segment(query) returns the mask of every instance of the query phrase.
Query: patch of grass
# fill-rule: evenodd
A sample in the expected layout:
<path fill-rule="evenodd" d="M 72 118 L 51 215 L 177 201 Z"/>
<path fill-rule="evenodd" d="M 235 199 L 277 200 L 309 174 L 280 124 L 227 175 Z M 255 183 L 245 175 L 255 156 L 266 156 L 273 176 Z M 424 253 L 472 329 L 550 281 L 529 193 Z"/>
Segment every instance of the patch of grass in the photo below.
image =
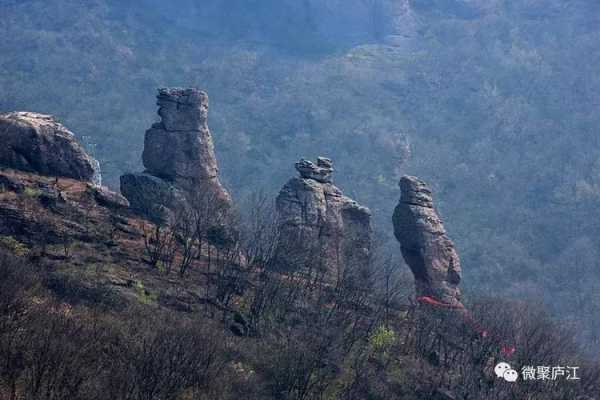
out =
<path fill-rule="evenodd" d="M 73 305 L 84 304 L 88 306 L 99 306 L 102 308 L 118 310 L 122 308 L 123 303 L 113 289 L 105 285 L 90 285 L 83 283 L 79 277 L 69 275 L 62 273 L 56 273 L 49 276 L 47 283 L 47 287 L 61 300 Z"/>
<path fill-rule="evenodd" d="M 386 354 L 392 347 L 396 340 L 396 334 L 394 330 L 383 325 L 381 325 L 373 332 L 369 338 L 369 343 L 372 349 L 375 353 L 379 353 Z"/>
<path fill-rule="evenodd" d="M 134 284 L 134 289 L 135 289 L 138 300 L 143 304 L 151 304 L 156 302 L 158 298 L 159 297 L 155 294 L 150 293 L 145 287 L 142 281 L 136 281 Z"/>
<path fill-rule="evenodd" d="M 0 247 L 1 247 L 20 257 L 20 256 L 24 256 L 28 254 L 29 248 L 24 244 L 19 241 L 15 238 L 11 236 L 0 236 Z"/>
<path fill-rule="evenodd" d="M 23 192 L 24 196 L 25 196 L 29 198 L 36 198 L 40 197 L 41 193 L 41 191 L 30 187 L 26 187 Z"/>

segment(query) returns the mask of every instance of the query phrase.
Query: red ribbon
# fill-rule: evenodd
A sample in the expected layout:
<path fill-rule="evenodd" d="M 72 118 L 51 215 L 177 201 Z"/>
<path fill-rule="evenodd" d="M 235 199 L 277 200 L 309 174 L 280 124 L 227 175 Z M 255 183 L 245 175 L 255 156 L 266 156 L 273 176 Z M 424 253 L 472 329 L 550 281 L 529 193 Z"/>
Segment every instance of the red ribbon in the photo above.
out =
<path fill-rule="evenodd" d="M 464 310 L 465 312 L 464 318 L 468 321 L 469 325 L 484 338 L 487 338 L 489 335 L 488 331 L 484 329 L 475 321 L 472 318 L 462 303 L 453 304 L 445 303 L 434 298 L 430 296 L 420 296 L 415 299 L 419 302 L 433 306 L 438 307 L 452 309 Z M 500 349 L 500 353 L 505 356 L 508 357 L 515 353 L 516 347 L 512 345 L 502 345 Z"/>
<path fill-rule="evenodd" d="M 420 302 L 440 307 L 456 309 L 464 309 L 464 306 L 460 303 L 459 303 L 455 305 L 447 303 L 442 302 L 430 296 L 421 296 L 416 298 L 416 300 Z"/>

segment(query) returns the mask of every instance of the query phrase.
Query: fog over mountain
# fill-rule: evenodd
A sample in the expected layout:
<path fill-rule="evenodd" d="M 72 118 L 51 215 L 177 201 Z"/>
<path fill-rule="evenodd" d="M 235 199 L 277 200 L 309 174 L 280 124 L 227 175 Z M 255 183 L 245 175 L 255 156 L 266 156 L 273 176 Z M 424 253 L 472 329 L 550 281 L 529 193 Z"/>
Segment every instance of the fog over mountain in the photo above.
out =
<path fill-rule="evenodd" d="M 157 119 L 153 102 L 157 86 L 195 86 L 207 91 L 211 100 L 209 119 L 222 180 L 237 201 L 260 189 L 273 196 L 293 173 L 292 164 L 301 157 L 327 156 L 335 162 L 335 184 L 372 211 L 375 228 L 391 250 L 398 246 L 392 237 L 391 213 L 399 197 L 398 181 L 402 174 L 417 175 L 433 185 L 439 210 L 461 256 L 466 296 L 492 294 L 510 299 L 546 303 L 559 317 L 575 324 L 583 342 L 597 350 L 600 338 L 600 152 L 600 2 L 589 0 L 228 0 L 128 1 L 106 0 L 0 0 L 0 111 L 28 110 L 56 115 L 100 162 L 105 183 L 117 189 L 120 174 L 139 170 L 145 130 Z"/>

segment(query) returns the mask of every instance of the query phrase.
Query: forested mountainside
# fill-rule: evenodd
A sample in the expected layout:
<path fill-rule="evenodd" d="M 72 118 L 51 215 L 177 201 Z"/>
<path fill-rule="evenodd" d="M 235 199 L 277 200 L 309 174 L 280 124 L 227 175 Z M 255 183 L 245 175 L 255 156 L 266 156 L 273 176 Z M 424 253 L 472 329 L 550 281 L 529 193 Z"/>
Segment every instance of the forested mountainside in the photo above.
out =
<path fill-rule="evenodd" d="M 419 178 L 404 175 L 400 182 L 400 198 L 393 212 L 393 232 L 409 269 L 398 269 L 372 231 L 372 212 L 348 196 L 334 182 L 333 160 L 323 157 L 294 163 L 298 175 L 288 180 L 274 200 L 256 192 L 241 208 L 221 185 L 208 122 L 208 94 L 195 88 L 160 88 L 157 98 L 159 120 L 146 131 L 142 158 L 145 172 L 121 175 L 121 195 L 99 184 L 97 162 L 80 146 L 73 133 L 51 116 L 32 112 L 0 113 L 0 230 L 0 373 L 0 398 L 14 400 L 134 400 L 237 400 L 328 400 L 390 399 L 433 400 L 592 399 L 600 390 L 600 366 L 575 343 L 576 332 L 537 305 L 496 296 L 485 299 L 465 299 L 461 292 L 462 272 L 459 255 L 438 214 L 431 188 Z"/>
<path fill-rule="evenodd" d="M 273 1 L 142 1 L 0 0 L 0 111 L 31 110 L 55 115 L 75 132 L 101 163 L 104 181 L 115 188 L 122 172 L 139 170 L 144 131 L 153 120 L 153 93 L 160 86 L 199 86 L 211 94 L 211 123 L 223 180 L 236 199 L 262 188 L 273 195 L 290 175 L 290 160 L 327 154 L 341 172 L 335 179 L 348 193 L 372 210 L 376 228 L 391 241 L 389 213 L 397 200 L 397 182 L 402 173 L 416 174 L 431 183 L 440 199 L 439 207 L 462 255 L 467 294 L 494 293 L 512 299 L 542 301 L 578 327 L 587 343 L 598 343 L 600 304 L 597 265 L 600 232 L 598 206 L 600 193 L 598 147 L 600 80 L 595 70 L 600 60 L 600 4 L 593 1 L 538 0 L 442 1 L 431 0 Z"/>

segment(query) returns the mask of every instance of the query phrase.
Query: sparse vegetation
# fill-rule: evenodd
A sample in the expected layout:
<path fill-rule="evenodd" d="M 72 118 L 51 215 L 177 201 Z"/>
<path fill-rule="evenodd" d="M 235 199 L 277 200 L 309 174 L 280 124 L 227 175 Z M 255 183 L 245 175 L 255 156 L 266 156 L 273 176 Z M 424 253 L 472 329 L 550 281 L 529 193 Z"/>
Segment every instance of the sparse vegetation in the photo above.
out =
<path fill-rule="evenodd" d="M 122 172 L 138 170 L 144 131 L 153 119 L 152 97 L 158 85 L 199 86 L 211 95 L 210 123 L 224 180 L 237 199 L 262 186 L 271 198 L 289 176 L 290 160 L 324 154 L 333 158 L 340 172 L 335 181 L 355 199 L 373 210 L 391 210 L 398 198 L 396 183 L 400 173 L 416 174 L 432 184 L 442 201 L 440 207 L 463 260 L 467 292 L 542 297 L 557 314 L 580 321 L 580 335 L 592 350 L 597 347 L 598 279 L 585 254 L 593 254 L 598 246 L 598 162 L 592 150 L 597 140 L 599 82 L 595 67 L 598 56 L 597 4 L 593 1 L 529 0 L 503 1 L 417 1 L 412 4 L 420 22 L 413 51 L 380 45 L 378 33 L 386 23 L 382 0 L 369 1 L 370 17 L 351 19 L 326 40 L 307 20 L 319 25 L 338 15 L 294 11 L 292 20 L 281 17 L 297 2 L 265 0 L 251 6 L 240 0 L 225 7 L 223 0 L 211 0 L 202 6 L 190 1 L 172 4 L 143 0 L 135 6 L 102 0 L 83 3 L 31 0 L 1 2 L 0 51 L 5 61 L 0 69 L 0 111 L 32 109 L 54 114 L 89 144 L 102 165 L 104 179 L 115 188 Z M 378 229 L 388 232 L 388 212 L 374 214 Z M 579 272 L 564 274 L 573 259 Z M 342 40 L 350 30 L 355 41 Z"/>
<path fill-rule="evenodd" d="M 0 247 L 19 257 L 23 256 L 27 254 L 29 250 L 27 246 L 11 236 L 0 236 Z"/>
<path fill-rule="evenodd" d="M 0 400 L 434 400 L 587 399 L 600 394 L 600 316 L 599 241 L 600 162 L 597 156 L 599 116 L 600 5 L 593 1 L 531 0 L 409 1 L 417 21 L 408 46 L 384 45 L 384 0 L 360 1 L 369 18 L 351 18 L 341 27 L 322 22 L 350 11 L 331 12 L 332 0 L 204 0 L 118 2 L 111 0 L 0 0 L 0 112 L 27 109 L 53 114 L 84 139 L 86 146 L 101 161 L 105 180 L 115 189 L 120 173 L 138 170 L 143 133 L 153 119 L 152 99 L 157 85 L 199 86 L 211 95 L 210 119 L 223 179 L 242 208 L 226 219 L 213 198 L 203 193 L 163 223 L 153 224 L 127 212 L 112 212 L 90 200 L 92 191 L 75 182 L 15 174 L 0 183 Z M 330 276 L 323 270 L 317 243 L 285 243 L 279 250 L 295 256 L 293 269 L 275 265 L 281 238 L 271 198 L 290 175 L 290 159 L 327 155 L 336 161 L 336 184 L 373 211 L 378 239 L 370 265 L 342 266 Z M 468 315 L 411 303 L 411 287 L 390 232 L 389 215 L 399 196 L 396 182 L 403 173 L 417 174 L 432 183 L 448 228 L 462 257 Z M 507 358 L 516 369 L 529 365 L 578 365 L 581 380 L 520 382 L 512 386 L 494 377 L 493 364 Z M 510 357 L 502 353 L 507 344 L 516 351 Z"/>

